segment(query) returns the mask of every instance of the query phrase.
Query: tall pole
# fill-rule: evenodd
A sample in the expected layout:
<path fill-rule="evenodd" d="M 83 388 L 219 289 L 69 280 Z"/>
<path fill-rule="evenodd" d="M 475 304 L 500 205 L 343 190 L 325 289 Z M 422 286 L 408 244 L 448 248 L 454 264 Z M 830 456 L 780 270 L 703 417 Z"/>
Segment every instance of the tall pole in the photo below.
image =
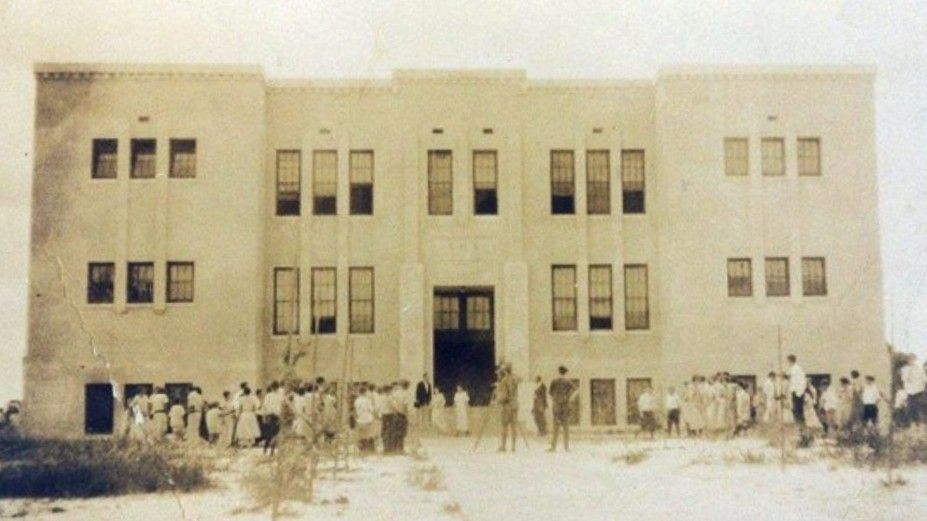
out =
<path fill-rule="evenodd" d="M 785 468 L 786 449 L 785 451 L 785 427 L 783 419 L 783 409 L 786 403 L 779 403 L 778 410 L 778 421 L 780 429 L 780 467 L 783 472 Z M 781 324 L 777 328 L 777 357 L 780 376 L 779 380 L 781 386 L 784 382 L 782 375 L 784 374 L 782 356 L 782 343 Z"/>
<path fill-rule="evenodd" d="M 895 383 L 894 372 L 894 343 L 895 339 L 894 334 L 895 330 L 894 321 L 894 304 L 890 294 L 889 298 L 890 316 L 890 327 L 889 342 L 887 347 L 889 362 L 890 373 L 889 374 L 890 392 L 888 408 L 889 412 L 889 458 L 887 474 L 887 485 L 890 487 L 895 485 L 893 473 L 894 467 L 894 433 L 895 429 L 894 406 L 895 395 L 897 391 Z M 878 424 L 875 428 L 878 429 Z"/>

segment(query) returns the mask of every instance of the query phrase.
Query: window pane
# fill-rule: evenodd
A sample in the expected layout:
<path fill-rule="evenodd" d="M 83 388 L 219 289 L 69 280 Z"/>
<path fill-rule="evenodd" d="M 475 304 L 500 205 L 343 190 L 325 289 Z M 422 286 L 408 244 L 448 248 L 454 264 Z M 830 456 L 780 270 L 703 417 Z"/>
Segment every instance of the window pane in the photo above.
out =
<path fill-rule="evenodd" d="M 752 268 L 750 259 L 728 259 L 727 270 L 728 268 L 728 294 L 732 297 L 747 297 L 752 296 Z"/>
<path fill-rule="evenodd" d="M 274 268 L 274 319 L 273 328 L 274 334 L 295 334 L 299 332 L 299 269 L 290 267 Z"/>
<path fill-rule="evenodd" d="M 766 288 L 767 296 L 788 296 L 790 293 L 788 258 L 767 258 L 765 264 Z"/>
<path fill-rule="evenodd" d="M 114 263 L 90 263 L 88 266 L 88 275 L 87 298 L 87 303 L 112 303 L 114 299 L 114 285 L 115 267 Z"/>
<path fill-rule="evenodd" d="M 351 268 L 349 272 L 349 293 L 350 297 L 349 306 L 349 332 L 354 333 L 373 333 L 374 329 L 374 275 L 373 268 Z"/>
<path fill-rule="evenodd" d="M 193 302 L 194 277 L 194 264 L 191 262 L 169 262 L 167 274 L 167 302 Z"/>
<path fill-rule="evenodd" d="M 131 167 L 130 178 L 154 178 L 156 173 L 156 141 L 152 139 L 133 139 L 131 142 Z"/>
<path fill-rule="evenodd" d="M 479 215 L 497 215 L 497 156 L 495 151 L 475 151 L 473 157 L 474 199 L 474 214 Z"/>
<path fill-rule="evenodd" d="M 336 150 L 322 150 L 313 152 L 313 215 L 335 215 L 337 211 L 336 198 L 337 192 L 338 163 Z"/>
<path fill-rule="evenodd" d="M 785 173 L 784 140 L 780 138 L 765 138 L 761 140 L 762 156 L 762 174 L 768 176 L 783 176 Z"/>
<path fill-rule="evenodd" d="M 553 316 L 553 330 L 558 331 L 577 330 L 576 309 L 576 266 L 553 266 L 552 271 L 552 294 Z"/>
<path fill-rule="evenodd" d="M 301 153 L 297 150 L 277 150 L 276 178 L 277 182 L 276 193 L 276 215 L 300 215 L 300 187 Z"/>
<path fill-rule="evenodd" d="M 452 166 L 452 155 L 450 151 L 444 150 L 434 150 L 428 152 L 428 206 L 430 215 L 451 215 L 453 211 Z"/>
<path fill-rule="evenodd" d="M 312 333 L 334 333 L 336 329 L 336 268 L 312 268 Z"/>
<path fill-rule="evenodd" d="M 624 270 L 625 280 L 625 326 L 627 330 L 636 330 L 649 329 L 649 305 L 647 265 L 626 265 Z"/>
<path fill-rule="evenodd" d="M 821 175 L 820 158 L 820 140 L 817 138 L 803 138 L 798 140 L 798 161 L 799 175 L 808 176 L 817 176 Z"/>
<path fill-rule="evenodd" d="M 115 139 L 94 139 L 93 144 L 92 178 L 97 179 L 115 179 L 117 176 L 117 169 L 118 165 L 117 160 L 118 141 Z"/>
<path fill-rule="evenodd" d="M 492 329 L 492 309 L 490 296 L 468 296 L 466 299 L 466 328 L 469 330 L 475 330 L 488 331 Z"/>
<path fill-rule="evenodd" d="M 802 272 L 803 294 L 806 296 L 823 296 L 827 294 L 827 288 L 825 266 L 825 259 L 817 257 L 802 258 Z"/>
<path fill-rule="evenodd" d="M 731 176 L 747 176 L 749 173 L 749 153 L 748 140 L 745 138 L 728 138 L 724 140 L 725 166 L 725 174 Z"/>
<path fill-rule="evenodd" d="M 573 214 L 575 210 L 575 190 L 574 159 L 573 150 L 552 150 L 551 155 L 551 214 Z"/>
<path fill-rule="evenodd" d="M 623 202 L 623 213 L 628 214 L 638 214 L 645 213 L 645 164 L 644 151 L 640 150 L 622 150 L 622 180 Z"/>
<path fill-rule="evenodd" d="M 610 163 L 608 150 L 593 150 L 587 151 L 586 162 L 587 188 L 587 210 L 589 214 L 610 214 Z"/>
<path fill-rule="evenodd" d="M 436 295 L 434 301 L 434 326 L 436 330 L 455 330 L 460 328 L 460 313 L 459 298 L 452 296 L 444 296 Z"/>
<path fill-rule="evenodd" d="M 127 275 L 127 303 L 149 303 L 153 302 L 153 293 L 154 267 L 153 263 L 144 262 L 146 263 L 129 263 Z"/>
<path fill-rule="evenodd" d="M 350 214 L 355 215 L 373 215 L 373 193 L 374 155 L 372 151 L 351 151 L 349 158 L 350 200 Z"/>
<path fill-rule="evenodd" d="M 612 287 L 611 266 L 607 265 L 594 265 L 589 267 L 589 296 L 590 330 L 608 330 L 612 329 Z"/>
<path fill-rule="evenodd" d="M 172 139 L 170 142 L 170 177 L 175 178 L 193 178 L 196 174 L 196 141 L 192 139 Z"/>

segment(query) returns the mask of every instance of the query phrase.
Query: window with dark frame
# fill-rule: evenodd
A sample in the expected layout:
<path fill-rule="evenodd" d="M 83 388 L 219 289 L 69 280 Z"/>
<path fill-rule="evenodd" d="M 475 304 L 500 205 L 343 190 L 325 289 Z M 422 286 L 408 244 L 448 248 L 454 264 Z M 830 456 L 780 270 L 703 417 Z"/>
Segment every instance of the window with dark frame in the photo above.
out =
<path fill-rule="evenodd" d="M 590 330 L 611 330 L 613 326 L 612 281 L 612 269 L 610 265 L 589 265 L 589 324 Z"/>
<path fill-rule="evenodd" d="M 197 156 L 195 139 L 170 139 L 170 178 L 196 178 L 196 162 Z"/>
<path fill-rule="evenodd" d="M 156 174 L 156 140 L 152 139 L 131 139 L 131 164 L 130 177 L 134 179 L 147 179 L 154 178 Z"/>
<path fill-rule="evenodd" d="M 574 154 L 573 150 L 551 150 L 550 155 L 551 187 L 551 213 L 555 215 L 575 214 L 575 187 Z"/>
<path fill-rule="evenodd" d="M 802 260 L 802 283 L 804 296 L 827 296 L 827 287 L 825 265 L 825 259 L 822 257 L 804 257 Z"/>
<path fill-rule="evenodd" d="M 497 152 L 493 150 L 479 150 L 473 152 L 474 210 L 474 215 L 497 215 L 498 211 L 497 186 Z"/>
<path fill-rule="evenodd" d="M 311 273 L 312 297 L 311 306 L 312 332 L 316 334 L 326 334 L 335 333 L 337 328 L 336 287 L 336 268 L 313 268 Z"/>
<path fill-rule="evenodd" d="M 118 140 L 114 139 L 94 139 L 92 143 L 92 179 L 116 179 L 118 168 Z"/>
<path fill-rule="evenodd" d="M 622 184 L 623 214 L 645 214 L 645 154 L 643 150 L 622 150 Z"/>
<path fill-rule="evenodd" d="M 277 335 L 298 334 L 300 329 L 299 304 L 299 268 L 289 267 L 276 267 L 273 272 L 274 282 L 274 306 L 273 333 Z"/>
<path fill-rule="evenodd" d="M 374 152 L 370 150 L 352 150 L 349 157 L 350 206 L 349 210 L 351 215 L 373 215 L 374 166 Z"/>
<path fill-rule="evenodd" d="M 784 140 L 781 138 L 763 138 L 761 141 L 762 165 L 762 174 L 765 176 L 771 176 L 776 177 L 785 175 L 785 159 Z"/>
<path fill-rule="evenodd" d="M 786 296 L 790 295 L 790 288 L 789 267 L 788 258 L 784 257 L 772 257 L 765 260 L 766 295 L 771 297 Z"/>
<path fill-rule="evenodd" d="M 127 296 L 126 301 L 131 304 L 140 303 L 152 303 L 154 295 L 154 263 L 150 262 L 134 262 L 128 263 L 127 278 Z"/>
<path fill-rule="evenodd" d="M 145 395 L 153 391 L 154 387 L 152 383 L 126 383 L 124 386 L 123 398 L 124 406 L 127 407 L 131 404 L 133 398 L 138 395 Z"/>
<path fill-rule="evenodd" d="M 455 330 L 460 328 L 460 320 L 461 312 L 459 303 L 460 299 L 454 296 L 436 295 L 434 299 L 434 328 L 437 330 Z"/>
<path fill-rule="evenodd" d="M 451 215 L 453 211 L 453 190 L 452 181 L 453 177 L 452 162 L 452 153 L 448 150 L 429 150 L 428 155 L 428 207 L 429 215 Z"/>
<path fill-rule="evenodd" d="M 369 334 L 374 332 L 374 269 L 370 267 L 354 267 L 349 269 L 349 332 L 357 334 Z"/>
<path fill-rule="evenodd" d="M 750 297 L 753 295 L 752 274 L 752 266 L 751 259 L 747 258 L 729 258 L 727 262 L 728 288 L 728 295 L 731 297 Z"/>
<path fill-rule="evenodd" d="M 590 381 L 590 402 L 591 412 L 590 416 L 591 424 L 595 426 L 616 424 L 616 381 L 612 378 L 592 378 Z"/>
<path fill-rule="evenodd" d="M 167 290 L 166 301 L 169 303 L 174 303 L 193 302 L 194 296 L 194 262 L 184 262 L 172 261 L 167 263 Z"/>
<path fill-rule="evenodd" d="M 93 262 L 88 264 L 87 297 L 88 304 L 101 304 L 105 303 L 110 304 L 114 302 L 114 292 L 115 264 L 111 262 Z"/>
<path fill-rule="evenodd" d="M 312 181 L 313 193 L 313 215 L 337 215 L 337 191 L 338 165 L 337 150 L 315 150 L 313 154 L 313 177 Z"/>
<path fill-rule="evenodd" d="M 725 175 L 736 177 L 749 176 L 749 146 L 747 138 L 725 138 L 724 143 L 724 161 Z"/>
<path fill-rule="evenodd" d="M 276 154 L 276 216 L 300 216 L 301 166 L 301 152 L 297 150 L 278 150 Z"/>
<path fill-rule="evenodd" d="M 552 297 L 553 331 L 575 331 L 577 327 L 577 312 L 576 265 L 554 265 L 552 269 Z"/>
<path fill-rule="evenodd" d="M 587 212 L 591 215 L 610 215 L 610 156 L 608 150 L 588 150 L 586 155 L 587 201 Z"/>
<path fill-rule="evenodd" d="M 113 388 L 111 383 L 91 383 L 85 385 L 84 405 L 85 411 L 84 420 L 85 434 L 91 435 L 112 434 L 114 430 L 115 409 Z"/>
<path fill-rule="evenodd" d="M 492 298 L 484 295 L 471 295 L 466 298 L 466 329 L 470 331 L 491 331 L 493 326 L 492 305 Z"/>
<path fill-rule="evenodd" d="M 633 264 L 624 266 L 625 306 L 625 330 L 647 330 L 650 326 L 648 284 L 648 270 L 646 265 L 640 264 Z"/>
<path fill-rule="evenodd" d="M 797 142 L 798 172 L 800 176 L 821 176 L 820 138 L 799 138 Z"/>

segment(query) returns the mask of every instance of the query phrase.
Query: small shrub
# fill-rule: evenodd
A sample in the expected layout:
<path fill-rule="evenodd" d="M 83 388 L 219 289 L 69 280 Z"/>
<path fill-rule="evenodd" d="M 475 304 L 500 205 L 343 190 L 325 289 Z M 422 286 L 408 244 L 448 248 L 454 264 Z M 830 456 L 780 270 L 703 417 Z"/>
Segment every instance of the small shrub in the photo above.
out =
<path fill-rule="evenodd" d="M 435 491 L 444 489 L 444 480 L 443 475 L 439 469 L 433 465 L 415 466 L 410 472 L 409 477 L 409 482 L 427 491 Z"/>
<path fill-rule="evenodd" d="M 631 449 L 626 452 L 612 457 L 612 463 L 624 463 L 628 465 L 635 465 L 641 463 L 649 457 L 649 453 L 645 450 L 641 449 Z"/>

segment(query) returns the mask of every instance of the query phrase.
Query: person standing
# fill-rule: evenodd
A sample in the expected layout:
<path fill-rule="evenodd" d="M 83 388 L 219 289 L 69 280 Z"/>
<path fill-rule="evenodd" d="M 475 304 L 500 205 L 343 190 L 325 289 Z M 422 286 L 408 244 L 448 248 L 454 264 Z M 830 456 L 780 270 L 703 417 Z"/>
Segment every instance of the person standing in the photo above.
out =
<path fill-rule="evenodd" d="M 862 424 L 864 428 L 870 429 L 874 432 L 878 426 L 878 402 L 885 398 L 875 382 L 875 378 L 869 374 L 865 378 L 865 384 L 862 389 L 861 398 L 863 406 L 862 417 Z"/>
<path fill-rule="evenodd" d="M 656 428 L 656 422 L 654 412 L 655 407 L 654 398 L 649 383 L 643 389 L 637 400 L 638 410 L 640 417 L 640 430 L 635 434 L 635 438 L 643 432 L 648 432 L 653 440 Z"/>
<path fill-rule="evenodd" d="M 169 423 L 173 438 L 176 441 L 182 441 L 184 438 L 185 425 L 184 423 L 186 411 L 182 403 L 179 399 L 175 399 L 173 404 L 170 408 L 168 413 L 169 419 Z"/>
<path fill-rule="evenodd" d="M 435 388 L 431 408 L 432 421 L 436 431 L 439 434 L 447 434 L 447 424 L 445 415 L 446 401 L 444 394 L 439 388 Z"/>
<path fill-rule="evenodd" d="M 547 436 L 547 431 L 546 412 L 548 407 L 547 394 L 547 387 L 540 376 L 537 376 L 533 399 L 532 413 L 539 436 Z"/>
<path fill-rule="evenodd" d="M 799 429 L 800 437 L 800 446 L 807 446 L 810 442 L 810 438 L 808 430 L 806 427 L 805 408 L 805 396 L 808 389 L 808 381 L 804 371 L 797 363 L 797 358 L 793 353 L 787 356 L 788 366 L 787 374 L 789 395 L 791 399 L 791 409 L 793 420 Z"/>
<path fill-rule="evenodd" d="M 849 419 L 846 426 L 847 430 L 852 431 L 862 422 L 863 404 L 862 398 L 863 384 L 859 372 L 855 369 L 850 372 L 851 378 L 851 382 L 850 386 L 851 394 L 851 403 Z"/>
<path fill-rule="evenodd" d="M 681 406 L 680 397 L 676 394 L 675 387 L 670 387 L 664 401 L 664 405 L 667 412 L 667 435 L 671 437 L 673 428 L 675 426 L 677 437 L 681 437 L 680 424 L 680 416 Z"/>
<path fill-rule="evenodd" d="M 469 435 L 469 430 L 468 411 L 470 400 L 469 394 L 461 385 L 457 385 L 457 390 L 454 395 L 453 404 L 455 415 L 455 428 L 457 436 L 464 436 Z"/>
<path fill-rule="evenodd" d="M 187 399 L 187 407 L 188 411 L 187 420 L 187 441 L 199 442 L 203 439 L 200 436 L 200 430 L 203 416 L 204 402 L 201 389 L 194 386 L 188 394 Z"/>
<path fill-rule="evenodd" d="M 762 384 L 763 409 L 762 420 L 764 424 L 771 424 L 779 421 L 779 402 L 777 398 L 777 392 L 778 384 L 775 372 L 770 371 Z"/>
<path fill-rule="evenodd" d="M 829 435 L 831 431 L 835 432 L 838 426 L 838 411 L 840 407 L 840 400 L 834 385 L 828 382 L 826 389 L 821 395 L 820 400 L 820 406 L 823 411 L 824 415 L 822 422 L 825 437 Z"/>
<path fill-rule="evenodd" d="M 516 447 L 517 429 L 516 425 L 518 413 L 518 385 L 514 376 L 510 364 L 505 364 L 500 370 L 500 378 L 497 385 L 496 394 L 496 398 L 500 408 L 501 439 L 498 451 L 505 452 L 506 448 L 506 443 L 509 433 L 511 434 L 511 451 L 515 452 Z"/>
<path fill-rule="evenodd" d="M 205 420 L 207 435 L 207 440 L 210 445 L 214 445 L 219 438 L 220 432 L 220 413 L 219 404 L 215 402 L 207 404 L 205 416 Z"/>
<path fill-rule="evenodd" d="M 424 373 L 420 382 L 416 385 L 414 407 L 416 411 L 417 421 L 419 427 L 424 427 L 430 424 L 430 409 L 433 393 L 432 385 L 428 377 L 428 373 Z"/>
<path fill-rule="evenodd" d="M 159 440 L 163 438 L 167 431 L 168 427 L 168 423 L 167 414 L 170 401 L 163 387 L 158 387 L 149 399 L 152 417 L 152 434 Z"/>
<path fill-rule="evenodd" d="M 397 415 L 396 422 L 397 428 L 396 451 L 401 454 L 405 453 L 405 441 L 408 434 L 411 395 L 410 394 L 410 383 L 406 380 L 401 380 L 399 385 L 393 395 L 395 400 L 394 405 Z"/>
<path fill-rule="evenodd" d="M 374 407 L 369 395 L 368 394 L 366 385 L 362 385 L 359 389 L 358 395 L 354 401 L 354 405 L 356 428 L 358 443 L 358 450 L 363 454 L 368 454 L 374 451 L 375 447 L 373 435 Z"/>
<path fill-rule="evenodd" d="M 910 423 L 919 425 L 925 422 L 925 389 L 927 386 L 927 374 L 924 369 L 918 362 L 916 357 L 912 354 L 908 358 L 907 364 L 901 368 L 900 374 L 904 390 L 907 396 L 907 419 Z"/>
<path fill-rule="evenodd" d="M 260 430 L 257 419 L 256 413 L 260 405 L 255 397 L 253 396 L 250 388 L 245 387 L 242 392 L 242 396 L 239 398 L 237 406 L 238 418 L 235 431 L 235 439 L 238 443 L 239 447 L 247 448 L 253 446 L 255 442 L 260 436 Z"/>
<path fill-rule="evenodd" d="M 262 405 L 264 425 L 263 453 L 273 455 L 276 447 L 278 434 L 279 434 L 283 409 L 283 395 L 282 390 L 277 382 L 272 382 L 268 389 Z"/>
<path fill-rule="evenodd" d="M 565 451 L 569 451 L 569 436 L 570 404 L 577 390 L 571 381 L 565 377 L 568 371 L 564 365 L 558 368 L 558 376 L 549 385 L 548 393 L 551 399 L 551 405 L 553 420 L 553 428 L 551 445 L 547 451 L 555 452 L 559 433 L 561 429 L 563 432 L 563 445 Z"/>

